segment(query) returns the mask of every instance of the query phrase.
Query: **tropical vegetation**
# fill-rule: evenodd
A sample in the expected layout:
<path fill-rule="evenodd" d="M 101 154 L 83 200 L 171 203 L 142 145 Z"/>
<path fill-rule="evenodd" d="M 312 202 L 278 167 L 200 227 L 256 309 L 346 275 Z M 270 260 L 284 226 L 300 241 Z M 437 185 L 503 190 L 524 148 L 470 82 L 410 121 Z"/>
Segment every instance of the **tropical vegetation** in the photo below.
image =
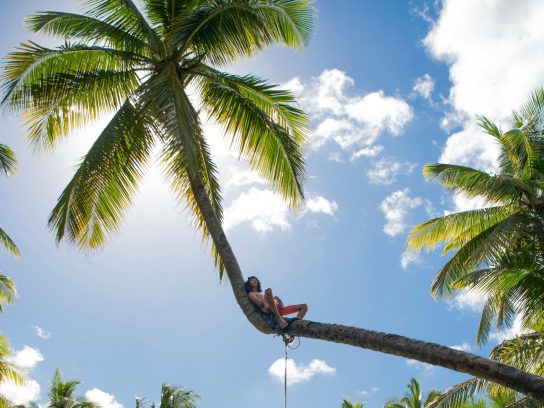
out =
<path fill-rule="evenodd" d="M 467 197 L 480 199 L 484 207 L 450 214 L 430 220 L 413 228 L 408 239 L 409 248 L 416 251 L 424 249 L 431 250 L 443 244 L 443 254 L 456 251 L 437 274 L 431 286 L 431 294 L 435 297 L 448 297 L 463 290 L 475 291 L 486 298 L 478 330 L 477 341 L 479 345 L 487 341 L 493 322 L 499 327 L 510 326 L 516 316 L 520 316 L 524 328 L 533 327 L 544 318 L 544 237 L 543 233 L 544 219 L 544 87 L 533 92 L 527 102 L 517 111 L 513 112 L 513 129 L 503 132 L 496 124 L 484 117 L 479 117 L 479 125 L 487 134 L 494 138 L 500 151 L 497 170 L 489 171 L 453 164 L 429 164 L 424 167 L 424 176 L 430 180 L 437 180 L 450 191 Z"/>
<path fill-rule="evenodd" d="M 399 401 L 392 400 L 388 402 L 384 405 L 384 408 L 426 408 L 430 407 L 433 402 L 441 395 L 441 392 L 437 390 L 432 390 L 428 393 L 427 397 L 423 400 L 423 395 L 419 381 L 415 378 L 411 378 L 409 383 L 407 386 L 409 392 L 403 397 Z"/>
<path fill-rule="evenodd" d="M 86 14 L 47 11 L 36 13 L 27 20 L 32 32 L 52 34 L 65 40 L 61 46 L 50 48 L 31 42 L 24 43 L 6 57 L 2 101 L 5 110 L 22 113 L 28 128 L 29 138 L 37 149 L 50 149 L 60 140 L 106 114 L 114 115 L 81 162 L 50 215 L 49 224 L 59 241 L 64 239 L 82 248 L 91 249 L 102 246 L 110 235 L 117 231 L 153 153 L 158 152 L 165 177 L 180 200 L 186 203 L 205 239 L 210 238 L 221 277 L 226 272 L 236 299 L 248 319 L 265 334 L 273 332 L 248 300 L 240 267 L 222 229 L 221 189 L 199 111 L 221 125 L 232 146 L 294 207 L 303 200 L 304 162 L 302 150 L 308 132 L 306 115 L 298 108 L 292 94 L 252 75 L 242 76 L 225 73 L 218 68 L 274 44 L 298 48 L 309 43 L 315 23 L 315 10 L 309 0 L 145 0 L 143 13 L 131 0 L 86 0 Z M 297 320 L 289 329 L 291 334 L 348 344 L 403 356 L 461 371 L 509 385 L 523 392 L 544 398 L 544 380 L 515 369 L 506 369 L 484 358 L 475 358 L 460 351 L 398 336 L 345 326 Z"/>
<path fill-rule="evenodd" d="M 98 404 L 86 400 L 82 397 L 75 396 L 76 390 L 80 382 L 76 380 L 71 380 L 65 381 L 60 370 L 57 368 L 53 375 L 48 397 L 47 408 L 100 408 Z"/>
<path fill-rule="evenodd" d="M 174 387 L 164 383 L 161 388 L 161 393 L 160 402 L 158 405 L 154 403 L 148 404 L 144 398 L 140 398 L 136 399 L 136 408 L 192 408 L 196 407 L 196 400 L 200 398 L 197 394 L 190 390 L 186 390 L 181 387 Z"/>

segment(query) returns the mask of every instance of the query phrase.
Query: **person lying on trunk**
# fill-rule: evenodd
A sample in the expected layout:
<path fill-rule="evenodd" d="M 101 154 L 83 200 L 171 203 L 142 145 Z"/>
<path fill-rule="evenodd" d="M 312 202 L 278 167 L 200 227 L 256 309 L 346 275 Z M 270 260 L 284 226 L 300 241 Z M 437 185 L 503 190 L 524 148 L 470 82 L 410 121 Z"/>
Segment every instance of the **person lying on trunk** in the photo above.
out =
<path fill-rule="evenodd" d="M 308 311 L 308 308 L 306 304 L 300 304 L 284 306 L 283 303 L 279 297 L 273 295 L 271 288 L 266 289 L 263 297 L 260 280 L 254 276 L 250 276 L 245 283 L 245 288 L 248 294 L 250 301 L 255 305 L 260 308 L 263 313 L 273 315 L 277 325 L 282 329 L 286 328 L 288 324 L 286 320 L 282 317 L 290 314 L 297 313 L 296 317 L 302 319 Z"/>

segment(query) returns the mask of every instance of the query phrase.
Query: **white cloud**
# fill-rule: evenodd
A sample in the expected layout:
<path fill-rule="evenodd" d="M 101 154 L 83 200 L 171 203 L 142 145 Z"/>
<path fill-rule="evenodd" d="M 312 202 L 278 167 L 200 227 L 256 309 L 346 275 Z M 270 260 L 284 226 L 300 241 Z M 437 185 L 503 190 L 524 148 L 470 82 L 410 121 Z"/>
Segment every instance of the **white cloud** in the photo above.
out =
<path fill-rule="evenodd" d="M 475 125 L 468 126 L 464 129 L 451 135 L 448 139 L 439 159 L 439 162 L 463 165 L 490 171 L 495 170 L 499 152 L 498 146 L 493 137 L 483 134 L 480 128 Z"/>
<path fill-rule="evenodd" d="M 115 396 L 101 390 L 97 388 L 92 389 L 85 392 L 85 397 L 88 401 L 96 403 L 102 408 L 121 408 L 124 406 L 115 400 Z"/>
<path fill-rule="evenodd" d="M 310 212 L 313 213 L 321 213 L 326 215 L 333 216 L 338 208 L 337 203 L 333 200 L 332 202 L 324 197 L 320 196 L 313 196 L 308 198 L 305 202 L 305 206 L 303 212 L 304 213 Z"/>
<path fill-rule="evenodd" d="M 544 13 L 544 3 L 539 0 L 523 0 L 514 2 L 507 0 L 498 0 L 482 2 L 475 2 L 471 0 L 444 0 L 438 20 L 424 40 L 424 44 L 433 56 L 447 63 L 450 67 L 450 79 L 453 85 L 450 91 L 449 100 L 455 110 L 465 112 L 472 116 L 476 114 L 483 114 L 499 120 L 509 117 L 511 110 L 522 102 L 533 88 L 544 83 L 544 49 L 541 45 L 544 41 L 544 27 L 541 23 L 541 18 Z"/>
<path fill-rule="evenodd" d="M 424 74 L 423 76 L 417 78 L 415 82 L 413 87 L 413 91 L 420 96 L 424 98 L 429 100 L 431 99 L 431 95 L 434 89 L 435 83 L 434 79 L 428 74 Z"/>
<path fill-rule="evenodd" d="M 420 264 L 424 261 L 422 261 L 422 257 L 417 253 L 407 250 L 402 253 L 400 262 L 402 269 L 406 270 L 412 264 Z"/>
<path fill-rule="evenodd" d="M 40 351 L 28 346 L 23 346 L 23 350 L 15 351 L 9 361 L 22 369 L 22 374 L 25 379 L 24 385 L 20 385 L 16 384 L 12 381 L 5 381 L 0 383 L 0 394 L 4 396 L 12 402 L 18 405 L 25 405 L 32 401 L 38 400 L 40 393 L 40 384 L 33 379 L 29 377 L 29 370 L 33 369 L 38 363 L 43 361 L 44 359 Z"/>
<path fill-rule="evenodd" d="M 405 231 L 407 227 L 406 222 L 406 218 L 410 209 L 416 208 L 424 204 L 424 200 L 419 197 L 410 197 L 410 188 L 404 188 L 406 189 L 395 191 L 390 195 L 380 204 L 379 208 L 383 213 L 387 222 L 382 230 L 389 236 L 395 236 Z"/>
<path fill-rule="evenodd" d="M 373 387 L 369 390 L 363 390 L 359 391 L 360 394 L 364 396 L 368 396 L 377 393 L 380 389 L 377 387 Z"/>
<path fill-rule="evenodd" d="M 462 351 L 468 352 L 472 351 L 472 348 L 469 343 L 465 341 L 462 344 L 450 346 L 450 348 L 451 348 Z"/>
<path fill-rule="evenodd" d="M 44 359 L 42 355 L 39 350 L 25 345 L 22 350 L 16 351 L 10 359 L 10 362 L 23 369 L 31 369 L 35 367 L 38 363 L 43 361 Z"/>
<path fill-rule="evenodd" d="M 367 174 L 371 182 L 375 184 L 389 185 L 397 181 L 396 177 L 400 174 L 409 175 L 418 165 L 408 162 L 398 162 L 386 159 L 382 159 L 373 163 L 373 167 L 368 170 Z"/>
<path fill-rule="evenodd" d="M 520 316 L 518 314 L 514 320 L 511 327 L 500 330 L 495 330 L 491 332 L 489 336 L 490 340 L 500 343 L 506 340 L 512 339 L 518 336 L 530 331 L 522 328 L 522 321 Z"/>
<path fill-rule="evenodd" d="M 460 125 L 463 129 L 450 136 L 439 161 L 464 164 L 474 167 L 488 169 L 496 167 L 497 150 L 491 137 L 485 136 L 474 124 L 476 115 L 482 114 L 508 128 L 511 124 L 511 111 L 520 106 L 532 90 L 544 83 L 544 49 L 541 45 L 544 41 L 544 26 L 540 21 L 544 11 L 544 2 L 537 0 L 522 0 L 515 2 L 504 0 L 477 2 L 469 0 L 444 0 L 437 20 L 423 42 L 430 53 L 436 58 L 448 64 L 452 84 L 447 101 L 452 110 L 445 115 L 441 125 L 448 130 Z"/>
<path fill-rule="evenodd" d="M 234 187 L 240 187 L 249 185 L 254 184 L 265 184 L 265 182 L 256 171 L 249 169 L 246 170 L 238 168 L 234 169 L 231 169 L 229 178 L 225 184 L 225 190 L 228 190 Z"/>
<path fill-rule="evenodd" d="M 424 375 L 428 376 L 434 373 L 435 368 L 433 365 L 415 360 L 411 359 L 407 359 L 406 362 L 407 365 L 415 368 L 422 371 Z"/>
<path fill-rule="evenodd" d="M 318 78 L 313 78 L 309 85 L 301 84 L 299 79 L 295 78 L 288 83 L 292 88 L 296 88 L 302 93 L 301 106 L 309 113 L 312 120 L 315 124 L 310 143 L 313 148 L 317 149 L 329 140 L 336 142 L 342 149 L 348 150 L 372 146 L 385 132 L 397 137 L 413 117 L 412 107 L 401 98 L 387 95 L 383 91 L 379 90 L 365 94 L 348 95 L 348 89 L 354 85 L 355 81 L 343 71 L 336 69 L 325 69 Z"/>
<path fill-rule="evenodd" d="M 243 223 L 250 223 L 254 230 L 261 233 L 267 233 L 275 229 L 288 232 L 291 228 L 291 219 L 295 216 L 290 214 L 288 204 L 277 194 L 269 189 L 259 189 L 253 186 L 249 191 L 241 193 L 224 211 L 224 226 L 225 230 L 231 229 Z M 299 218 L 312 214 L 322 213 L 333 217 L 339 205 L 333 200 L 329 200 L 324 197 L 317 195 L 308 197 L 300 213 Z"/>
<path fill-rule="evenodd" d="M 305 365 L 301 363 L 297 364 L 293 359 L 287 359 L 287 385 L 289 386 L 298 383 L 308 381 L 317 374 L 333 375 L 337 370 L 331 367 L 323 360 L 313 359 L 309 364 Z M 285 359 L 280 358 L 272 363 L 268 370 L 269 373 L 274 379 L 283 383 L 284 379 L 285 363 Z"/>
<path fill-rule="evenodd" d="M 10 381 L 0 383 L 0 394 L 16 405 L 26 405 L 31 402 L 38 400 L 40 393 L 40 386 L 35 380 L 27 379 L 24 385 L 18 385 Z"/>
<path fill-rule="evenodd" d="M 34 326 L 30 326 L 36 330 L 36 335 L 41 338 L 45 340 L 48 340 L 51 336 L 51 332 L 49 332 L 36 325 L 32 325 Z"/>
<path fill-rule="evenodd" d="M 271 190 L 267 189 L 262 190 L 252 187 L 249 191 L 245 192 L 238 196 L 224 212 L 224 229 L 228 230 L 244 222 L 250 222 L 253 228 L 258 232 L 265 233 L 277 228 L 283 231 L 288 231 L 291 227 L 288 218 L 289 207 L 282 198 Z"/>
<path fill-rule="evenodd" d="M 481 312 L 486 300 L 486 296 L 474 290 L 462 290 L 459 294 L 455 295 L 452 299 L 448 301 L 448 305 L 450 309 L 454 309 L 458 310 L 465 311 Z"/>
<path fill-rule="evenodd" d="M 381 145 L 374 145 L 374 146 L 363 148 L 354 152 L 351 156 L 350 160 L 353 161 L 359 158 L 364 157 L 372 157 L 376 156 L 383 150 L 383 146 Z"/>

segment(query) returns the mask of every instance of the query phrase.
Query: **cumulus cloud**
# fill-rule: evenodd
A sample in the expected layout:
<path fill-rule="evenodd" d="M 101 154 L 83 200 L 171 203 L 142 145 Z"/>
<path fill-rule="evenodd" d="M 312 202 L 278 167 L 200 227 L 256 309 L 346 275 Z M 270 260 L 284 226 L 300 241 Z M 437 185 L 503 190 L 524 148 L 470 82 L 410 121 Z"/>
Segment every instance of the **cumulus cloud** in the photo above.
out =
<path fill-rule="evenodd" d="M 290 214 L 288 205 L 279 195 L 269 189 L 259 189 L 253 186 L 249 191 L 241 193 L 225 210 L 224 215 L 224 226 L 225 230 L 231 229 L 243 223 L 250 223 L 254 230 L 261 233 L 267 233 L 275 229 L 282 231 L 289 231 L 291 228 L 291 221 L 295 216 Z M 334 216 L 338 206 L 334 200 L 329 200 L 324 197 L 317 195 L 309 197 L 300 213 L 299 218 L 312 214 L 322 214 L 330 216 Z"/>
<path fill-rule="evenodd" d="M 324 197 L 320 196 L 312 196 L 307 199 L 303 210 L 303 214 L 308 212 L 313 213 L 321 213 L 326 215 L 333 216 L 338 208 L 337 203 L 333 200 L 332 202 Z"/>
<path fill-rule="evenodd" d="M 448 303 L 449 308 L 462 311 L 466 311 L 481 312 L 487 298 L 484 295 L 473 290 L 472 291 L 464 290 L 454 296 Z"/>
<path fill-rule="evenodd" d="M 415 368 L 422 371 L 423 375 L 424 375 L 428 376 L 433 374 L 435 369 L 433 365 L 415 360 L 411 359 L 407 359 L 406 362 L 407 365 Z"/>
<path fill-rule="evenodd" d="M 435 83 L 434 79 L 428 74 L 424 74 L 423 76 L 417 78 L 414 84 L 413 89 L 414 93 L 426 99 L 430 100 L 432 93 L 434 89 Z"/>
<path fill-rule="evenodd" d="M 512 339 L 520 335 L 525 334 L 530 331 L 523 329 L 521 317 L 518 315 L 514 320 L 511 327 L 500 330 L 495 330 L 490 333 L 489 338 L 492 341 L 496 341 L 498 344 L 506 340 Z"/>
<path fill-rule="evenodd" d="M 358 392 L 362 395 L 365 396 L 367 396 L 372 395 L 376 393 L 380 390 L 378 387 L 373 387 L 369 390 L 365 389 Z"/>
<path fill-rule="evenodd" d="M 23 349 L 14 352 L 9 361 L 22 369 L 22 373 L 25 380 L 24 385 L 19 385 L 11 381 L 5 381 L 0 383 L 0 394 L 4 396 L 16 405 L 26 405 L 31 402 L 38 400 L 40 393 L 40 384 L 29 376 L 29 371 L 33 369 L 38 363 L 43 361 L 44 359 L 39 350 L 28 346 L 23 346 Z"/>
<path fill-rule="evenodd" d="M 465 341 L 462 344 L 450 346 L 451 348 L 462 351 L 468 352 L 472 351 L 472 348 L 469 343 Z"/>
<path fill-rule="evenodd" d="M 413 116 L 412 108 L 402 98 L 388 95 L 380 90 L 364 94 L 356 94 L 352 95 L 347 91 L 355 84 L 354 80 L 343 71 L 336 69 L 325 69 L 317 78 L 313 78 L 310 84 L 302 84 L 299 78 L 295 78 L 286 84 L 291 89 L 296 89 L 301 96 L 301 105 L 309 113 L 314 125 L 310 143 L 315 150 L 332 139 L 344 150 L 356 150 L 373 145 L 383 134 L 387 133 L 393 136 L 400 135 Z"/>
<path fill-rule="evenodd" d="M 36 325 L 30 326 L 35 329 L 36 333 L 37 336 L 45 340 L 48 340 L 51 336 L 51 332 L 49 332 Z"/>
<path fill-rule="evenodd" d="M 317 359 L 313 359 L 309 364 L 305 365 L 301 363 L 297 364 L 293 359 L 287 359 L 287 385 L 290 386 L 302 382 L 306 382 L 318 374 L 333 375 L 337 370 L 328 365 L 325 361 Z M 282 357 L 272 363 L 268 370 L 269 373 L 274 379 L 283 383 L 284 379 L 285 361 Z"/>
<path fill-rule="evenodd" d="M 39 350 L 25 345 L 22 350 L 16 351 L 13 355 L 10 361 L 17 366 L 23 369 L 31 369 L 35 367 L 38 363 L 43 361 L 44 359 L 42 355 Z"/>
<path fill-rule="evenodd" d="M 411 192 L 409 188 L 404 188 L 406 189 L 396 191 L 384 199 L 380 205 L 379 208 L 384 215 L 387 222 L 384 227 L 383 230 L 386 234 L 393 237 L 402 233 L 407 229 L 407 223 L 406 219 L 408 215 L 409 210 L 419 207 L 425 204 L 425 200 L 419 197 L 410 197 Z"/>
<path fill-rule="evenodd" d="M 381 160 L 374 162 L 371 168 L 367 171 L 367 175 L 371 183 L 383 185 L 389 185 L 397 181 L 397 176 L 400 174 L 407 175 L 412 173 L 417 166 L 415 163 L 405 162 L 397 162 L 393 160 L 381 159 Z"/>
<path fill-rule="evenodd" d="M 421 256 L 417 253 L 407 250 L 402 253 L 400 262 L 402 269 L 407 270 L 410 265 L 413 264 L 421 264 L 423 261 Z"/>
<path fill-rule="evenodd" d="M 381 145 L 374 145 L 374 146 L 363 148 L 352 153 L 350 160 L 353 161 L 362 157 L 372 157 L 376 156 L 383 150 L 383 146 Z"/>
<path fill-rule="evenodd" d="M 40 385 L 36 381 L 31 379 L 27 379 L 24 385 L 20 385 L 16 384 L 11 381 L 4 382 L 0 383 L 0 394 L 16 405 L 26 405 L 33 401 L 38 400 L 40 393 Z"/>
<path fill-rule="evenodd" d="M 98 404 L 102 408 L 123 408 L 123 405 L 116 401 L 115 396 L 101 390 L 97 388 L 92 389 L 85 392 L 85 397 L 87 401 L 93 402 Z"/>
<path fill-rule="evenodd" d="M 450 79 L 453 85 L 450 91 L 449 100 L 454 110 L 465 112 L 472 116 L 479 114 L 485 114 L 498 120 L 509 117 L 511 110 L 522 102 L 533 88 L 544 83 L 544 66 L 541 62 L 544 58 L 544 50 L 541 45 L 544 40 L 544 28 L 540 22 L 541 17 L 544 13 L 544 3 L 538 0 L 526 0 L 515 2 L 500 0 L 489 2 L 474 2 L 470 0 L 445 0 L 442 5 L 438 19 L 424 40 L 424 44 L 434 57 L 447 63 L 450 68 Z"/>

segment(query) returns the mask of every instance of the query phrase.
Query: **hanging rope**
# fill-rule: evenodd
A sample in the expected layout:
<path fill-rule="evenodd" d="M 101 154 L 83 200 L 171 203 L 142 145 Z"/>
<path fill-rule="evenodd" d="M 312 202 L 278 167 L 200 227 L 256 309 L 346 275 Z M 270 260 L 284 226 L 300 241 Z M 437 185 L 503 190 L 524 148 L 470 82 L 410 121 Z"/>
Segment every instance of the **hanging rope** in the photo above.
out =
<path fill-rule="evenodd" d="M 284 408 L 287 408 L 287 367 L 288 353 L 288 349 L 297 349 L 300 345 L 300 338 L 296 347 L 290 346 L 294 341 L 295 337 L 285 333 L 281 333 L 282 338 L 285 345 L 284 358 Z"/>

